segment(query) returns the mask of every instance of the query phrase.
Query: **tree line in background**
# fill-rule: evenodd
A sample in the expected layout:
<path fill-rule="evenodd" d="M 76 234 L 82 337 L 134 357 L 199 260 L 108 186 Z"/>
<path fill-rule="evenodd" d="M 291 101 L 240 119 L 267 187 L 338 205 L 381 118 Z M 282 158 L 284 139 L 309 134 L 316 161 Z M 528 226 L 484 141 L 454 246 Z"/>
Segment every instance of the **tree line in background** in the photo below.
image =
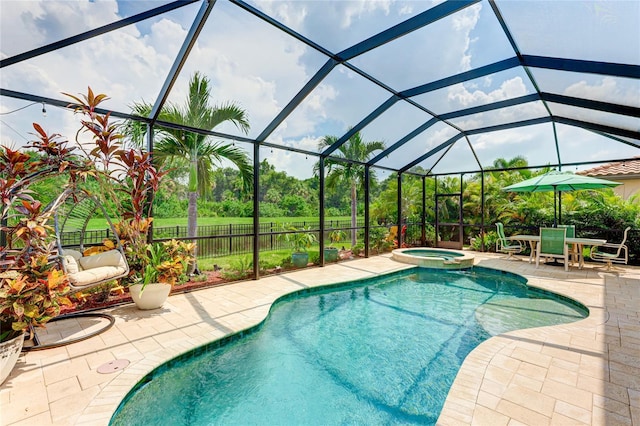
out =
<path fill-rule="evenodd" d="M 553 223 L 553 193 L 511 193 L 502 191 L 503 187 L 549 171 L 545 169 L 536 171 L 522 169 L 507 171 L 486 171 L 485 176 L 485 224 L 500 221 L 508 225 L 536 226 Z M 306 179 L 299 179 L 277 169 L 266 160 L 260 163 L 260 187 L 258 193 L 261 217 L 309 217 L 318 215 L 318 194 L 319 180 L 317 176 Z M 591 227 L 613 228 L 622 229 L 626 226 L 640 227 L 640 198 L 635 196 L 625 202 L 610 189 L 562 193 L 562 222 Z M 211 173 L 212 190 L 198 199 L 198 212 L 201 217 L 253 217 L 252 192 L 241 193 L 242 178 L 237 170 L 229 167 L 214 169 Z M 187 186 L 182 177 L 175 174 L 166 177 L 156 196 L 153 216 L 160 218 L 186 217 L 188 205 Z M 397 222 L 397 175 L 392 173 L 383 180 L 373 180 L 370 185 L 371 195 L 370 215 L 373 222 L 390 224 Z M 463 211 L 465 223 L 479 225 L 481 221 L 481 177 L 477 174 L 466 176 L 463 186 Z M 422 178 L 405 174 L 402 185 L 404 217 L 413 222 L 419 222 L 422 212 Z M 335 187 L 325 191 L 325 217 L 349 216 L 351 208 L 351 189 L 348 181 L 337 181 Z M 58 177 L 38 183 L 34 189 L 45 200 L 55 197 L 60 190 L 60 183 L 65 177 Z M 426 178 L 426 222 L 433 223 L 435 219 L 435 179 Z M 459 176 L 438 177 L 438 193 L 454 193 L 460 190 Z M 457 204 L 446 202 L 439 204 L 440 219 L 457 217 Z M 526 160 L 517 157 L 511 160 L 497 159 L 493 167 L 526 167 Z M 364 216 L 364 196 L 360 192 L 356 206 L 358 217 Z"/>

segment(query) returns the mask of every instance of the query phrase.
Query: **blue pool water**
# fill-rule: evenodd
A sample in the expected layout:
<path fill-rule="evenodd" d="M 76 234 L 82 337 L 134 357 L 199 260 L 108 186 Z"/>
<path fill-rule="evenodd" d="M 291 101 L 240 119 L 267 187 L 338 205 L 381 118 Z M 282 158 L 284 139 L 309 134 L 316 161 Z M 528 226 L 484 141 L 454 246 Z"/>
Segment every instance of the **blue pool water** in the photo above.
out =
<path fill-rule="evenodd" d="M 434 249 L 428 248 L 430 249 L 414 249 L 404 250 L 403 253 L 404 254 L 421 257 L 434 258 L 432 257 L 441 258 L 447 260 L 451 260 L 457 257 L 464 257 L 463 254 L 451 251 L 447 251 Z"/>
<path fill-rule="evenodd" d="M 425 257 L 463 257 L 464 255 L 460 253 L 449 251 L 433 249 L 429 248 L 430 249 L 414 249 L 404 250 L 403 254 L 408 254 L 416 256 Z"/>
<path fill-rule="evenodd" d="M 323 290 L 315 289 L 300 295 L 289 296 L 276 303 L 266 321 L 244 336 L 215 343 L 173 360 L 150 373 L 125 399 L 111 421 L 112 425 L 321 425 L 348 424 L 435 424 L 453 380 L 466 355 L 480 343 L 495 334 L 514 329 L 570 322 L 586 317 L 587 308 L 568 299 L 527 287 L 522 279 L 514 275 L 476 267 L 472 270 L 451 271 L 417 268 L 388 276 Z"/>

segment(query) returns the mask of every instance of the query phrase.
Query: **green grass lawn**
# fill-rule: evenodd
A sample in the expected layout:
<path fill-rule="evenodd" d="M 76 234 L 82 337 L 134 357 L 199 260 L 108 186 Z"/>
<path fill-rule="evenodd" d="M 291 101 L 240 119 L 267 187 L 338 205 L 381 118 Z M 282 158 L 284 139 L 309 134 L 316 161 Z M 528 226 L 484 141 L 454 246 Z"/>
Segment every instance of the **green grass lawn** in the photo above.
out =
<path fill-rule="evenodd" d="M 233 217 L 198 217 L 198 226 L 224 225 L 235 224 L 253 224 L 253 218 Z M 311 217 L 285 217 L 263 218 L 259 219 L 261 223 L 277 223 L 302 222 L 315 223 L 319 221 L 318 217 L 313 216 Z M 187 226 L 187 217 L 180 218 L 155 218 L 153 223 L 155 227 L 164 227 Z M 105 219 L 91 219 L 86 229 L 104 229 L 109 228 Z M 332 220 L 349 221 L 349 216 L 337 217 L 325 218 L 326 221 Z"/>
<path fill-rule="evenodd" d="M 200 270 L 205 271 L 214 269 L 214 264 L 228 271 L 241 269 L 245 267 L 250 269 L 253 258 L 252 254 L 233 255 L 198 259 L 198 265 Z M 261 267 L 271 269 L 277 266 L 282 266 L 284 260 L 291 256 L 292 251 L 289 249 L 280 249 L 282 250 L 265 251 L 261 251 L 259 255 Z M 308 249 L 310 259 L 316 259 L 319 255 L 319 248 L 317 244 Z M 347 250 L 351 248 L 350 242 L 339 243 L 338 248 L 346 247 Z"/>

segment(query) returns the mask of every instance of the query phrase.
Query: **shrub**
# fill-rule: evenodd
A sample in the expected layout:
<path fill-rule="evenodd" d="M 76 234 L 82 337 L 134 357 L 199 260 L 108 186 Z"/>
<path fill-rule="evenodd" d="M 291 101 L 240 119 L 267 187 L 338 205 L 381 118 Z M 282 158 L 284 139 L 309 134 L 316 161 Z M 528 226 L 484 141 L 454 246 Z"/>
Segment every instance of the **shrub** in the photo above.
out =
<path fill-rule="evenodd" d="M 224 279 L 229 280 L 237 280 L 245 278 L 252 272 L 253 267 L 251 258 L 248 256 L 244 257 L 241 257 L 235 260 L 231 265 L 230 269 L 224 270 L 221 275 Z"/>
<path fill-rule="evenodd" d="M 281 267 L 284 269 L 288 269 L 293 267 L 292 258 L 291 256 L 286 256 L 288 257 L 283 258 L 281 262 Z"/>
<path fill-rule="evenodd" d="M 496 252 L 496 241 L 498 240 L 498 236 L 496 231 L 490 231 L 482 235 L 477 235 L 472 242 L 471 246 L 473 250 L 477 251 L 481 251 L 481 246 L 482 240 L 484 237 L 484 245 L 485 251 L 490 252 Z"/>

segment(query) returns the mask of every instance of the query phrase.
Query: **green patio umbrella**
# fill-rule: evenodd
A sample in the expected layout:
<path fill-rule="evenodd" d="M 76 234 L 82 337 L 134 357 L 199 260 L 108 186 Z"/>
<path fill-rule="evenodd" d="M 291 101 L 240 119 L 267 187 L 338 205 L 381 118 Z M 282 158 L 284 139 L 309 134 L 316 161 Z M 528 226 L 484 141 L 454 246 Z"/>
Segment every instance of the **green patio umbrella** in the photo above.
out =
<path fill-rule="evenodd" d="M 556 210 L 556 194 L 560 192 L 595 189 L 618 186 L 622 183 L 570 173 L 565 173 L 556 171 L 552 171 L 542 175 L 534 177 L 518 183 L 502 188 L 503 191 L 512 192 L 554 192 L 554 227 L 557 227 Z"/>

